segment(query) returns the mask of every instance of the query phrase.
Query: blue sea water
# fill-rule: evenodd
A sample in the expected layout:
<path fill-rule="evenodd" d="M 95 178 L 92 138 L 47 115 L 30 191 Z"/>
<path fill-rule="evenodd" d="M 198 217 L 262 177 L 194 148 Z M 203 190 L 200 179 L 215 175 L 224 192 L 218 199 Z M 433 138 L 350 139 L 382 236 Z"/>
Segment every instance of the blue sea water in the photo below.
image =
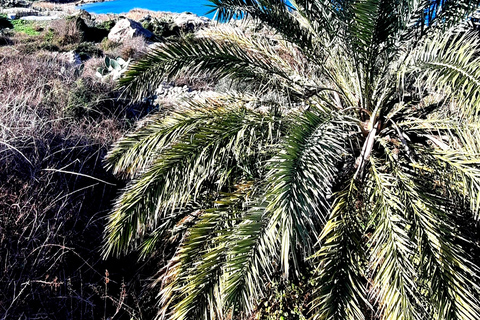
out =
<path fill-rule="evenodd" d="M 208 0 L 137 0 L 133 1 L 129 0 L 115 0 L 111 1 L 101 2 L 82 5 L 81 8 L 89 12 L 98 14 L 103 13 L 125 13 L 135 8 L 148 9 L 148 10 L 174 12 L 179 13 L 188 11 L 196 14 L 200 16 L 205 16 L 212 18 L 214 14 L 207 14 L 212 8 L 207 6 L 211 4 Z"/>

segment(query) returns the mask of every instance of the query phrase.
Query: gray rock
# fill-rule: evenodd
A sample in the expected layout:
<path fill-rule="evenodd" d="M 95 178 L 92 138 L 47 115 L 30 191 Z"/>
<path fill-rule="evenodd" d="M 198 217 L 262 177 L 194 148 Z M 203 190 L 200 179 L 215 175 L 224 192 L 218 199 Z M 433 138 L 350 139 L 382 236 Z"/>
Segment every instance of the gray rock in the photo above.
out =
<path fill-rule="evenodd" d="M 146 39 L 150 39 L 154 37 L 153 33 L 143 28 L 141 24 L 133 20 L 124 18 L 124 19 L 119 20 L 111 30 L 108 35 L 108 39 L 115 42 L 123 42 L 124 40 L 139 36 L 143 37 Z"/>
<path fill-rule="evenodd" d="M 19 8 L 15 7 L 17 8 L 10 8 L 2 10 L 1 13 L 6 14 L 8 18 L 12 20 L 14 19 L 18 19 L 22 17 L 29 16 L 38 16 L 39 12 L 38 11 L 27 8 Z"/>
<path fill-rule="evenodd" d="M 50 15 L 48 16 L 25 16 L 20 18 L 21 20 L 34 21 L 46 21 L 57 20 L 61 18 L 55 15 Z"/>
<path fill-rule="evenodd" d="M 180 27 L 182 30 L 187 31 L 191 31 L 193 32 L 199 29 L 204 27 L 208 27 L 211 21 L 209 18 L 205 17 L 200 17 L 192 13 L 186 12 L 179 14 L 178 16 L 174 18 L 174 24 Z"/>
<path fill-rule="evenodd" d="M 30 5 L 29 1 L 21 0 L 0 0 L 0 7 L 8 8 L 9 7 L 27 7 Z"/>

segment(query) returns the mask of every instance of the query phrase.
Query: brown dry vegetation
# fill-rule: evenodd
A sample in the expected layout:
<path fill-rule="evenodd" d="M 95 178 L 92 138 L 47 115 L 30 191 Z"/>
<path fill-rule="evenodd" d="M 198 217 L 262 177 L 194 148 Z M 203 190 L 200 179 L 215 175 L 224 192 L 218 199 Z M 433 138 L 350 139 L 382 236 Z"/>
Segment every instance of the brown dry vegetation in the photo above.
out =
<path fill-rule="evenodd" d="M 0 306 L 0 319 L 100 319 L 116 315 L 114 319 L 149 318 L 149 310 L 143 307 L 142 299 L 148 299 L 139 282 L 141 271 L 150 266 L 135 263 L 136 259 L 103 261 L 98 253 L 106 215 L 113 199 L 122 185 L 103 169 L 102 161 L 108 148 L 130 125 L 139 113 L 124 101 L 120 100 L 112 82 L 95 78 L 95 69 L 103 62 L 102 57 L 85 60 L 83 73 L 75 72 L 79 67 L 65 61 L 61 54 L 40 48 L 51 27 L 55 36 L 49 40 L 66 47 L 78 42 L 75 29 L 61 31 L 61 22 L 45 28 L 41 35 L 34 37 L 18 34 L 4 34 L 5 45 L 0 46 Z"/>

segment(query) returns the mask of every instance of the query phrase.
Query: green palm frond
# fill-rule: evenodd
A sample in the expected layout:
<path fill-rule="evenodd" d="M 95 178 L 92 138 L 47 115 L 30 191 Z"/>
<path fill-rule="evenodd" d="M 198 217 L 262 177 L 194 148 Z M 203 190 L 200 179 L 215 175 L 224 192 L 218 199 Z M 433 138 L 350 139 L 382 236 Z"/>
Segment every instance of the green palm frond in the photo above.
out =
<path fill-rule="evenodd" d="M 297 86 L 288 72 L 287 63 L 277 58 L 274 64 L 272 57 L 278 56 L 271 47 L 268 39 L 247 38 L 239 33 L 235 36 L 240 39 L 223 40 L 218 41 L 213 38 L 199 38 L 156 46 L 146 57 L 130 67 L 120 81 L 120 85 L 132 95 L 138 97 L 144 97 L 154 90 L 166 79 L 173 79 L 178 76 L 184 74 L 191 76 L 208 74 L 211 78 L 220 79 L 228 76 L 232 80 L 251 82 L 258 85 L 269 83 L 273 87 L 277 86 L 293 93 L 304 94 L 296 90 Z"/>
<path fill-rule="evenodd" d="M 209 122 L 213 117 L 217 116 L 222 112 L 222 108 L 218 108 L 218 102 L 210 100 L 210 105 L 201 104 L 197 109 L 194 102 L 190 102 L 190 106 L 185 110 L 176 110 L 166 118 L 162 113 L 155 114 L 145 121 L 142 127 L 128 134 L 116 143 L 106 157 L 106 169 L 110 170 L 115 174 L 127 178 L 133 178 L 136 173 L 144 171 L 156 158 L 161 152 L 201 125 Z"/>
<path fill-rule="evenodd" d="M 200 112 L 210 113 L 212 117 L 192 134 L 187 135 L 182 139 L 165 150 L 142 176 L 128 185 L 122 196 L 118 199 L 108 225 L 108 238 L 106 239 L 105 254 L 119 254 L 126 249 L 136 237 L 143 237 L 146 229 L 155 227 L 164 218 L 165 214 L 186 205 L 189 201 L 199 196 L 203 185 L 215 184 L 218 191 L 228 179 L 232 171 L 232 165 L 247 174 L 246 170 L 267 154 L 268 149 L 262 150 L 281 136 L 281 124 L 276 117 L 254 112 L 243 107 L 234 105 L 229 107 L 218 108 L 213 112 L 208 109 Z"/>
<path fill-rule="evenodd" d="M 316 270 L 318 287 L 315 293 L 315 299 L 311 305 L 314 312 L 313 320 L 356 320 L 365 319 L 364 310 L 366 306 L 365 295 L 366 291 L 364 276 L 361 270 L 364 258 L 362 240 L 362 228 L 356 212 L 356 194 L 358 190 L 352 182 L 343 190 L 336 194 L 330 219 L 324 227 L 320 238 L 321 248 L 313 257 L 318 264 L 318 269 Z"/>
<path fill-rule="evenodd" d="M 328 219 L 332 186 L 337 166 L 344 151 L 344 145 L 343 129 L 340 124 L 330 121 L 333 116 L 314 110 L 303 113 L 298 119 L 292 121 L 297 124 L 293 129 L 279 154 L 271 160 L 272 168 L 270 175 L 269 187 L 266 197 L 269 204 L 267 208 L 272 214 L 271 228 L 279 228 L 281 240 L 281 259 L 283 271 L 288 276 L 290 261 L 297 259 L 293 253 L 304 252 L 304 256 L 309 256 L 313 253 L 311 249 L 318 240 L 318 232 Z"/>
<path fill-rule="evenodd" d="M 179 253 L 180 267 L 178 278 L 173 284 L 173 289 L 176 293 L 171 299 L 176 304 L 172 307 L 171 318 L 180 320 L 187 319 L 198 318 L 212 310 L 222 310 L 222 304 L 219 300 L 218 287 L 218 281 L 222 273 L 222 269 L 225 259 L 225 253 L 227 242 L 225 238 L 223 222 L 229 217 L 222 217 L 222 212 L 211 210 L 201 215 L 200 220 L 190 229 L 186 241 L 182 246 Z"/>
<path fill-rule="evenodd" d="M 224 289 L 225 305 L 235 314 L 244 313 L 248 315 L 253 311 L 256 303 L 263 295 L 263 283 L 268 280 L 275 263 L 275 255 L 277 244 L 276 237 L 274 233 L 269 232 L 267 225 L 269 218 L 265 206 L 261 205 L 253 205 L 251 209 L 246 212 L 241 222 L 232 234 L 230 241 L 230 249 L 227 254 L 228 258 L 226 269 Z"/>
<path fill-rule="evenodd" d="M 417 309 L 421 306 L 420 298 L 421 294 L 416 281 L 418 277 L 413 260 L 416 249 L 416 244 L 409 234 L 412 227 L 407 211 L 401 195 L 398 191 L 398 186 L 395 176 L 381 172 L 377 162 L 372 159 L 372 165 L 371 169 L 372 183 L 371 203 L 372 209 L 372 227 L 376 229 L 369 240 L 371 244 L 370 267 L 374 275 L 370 291 L 371 300 L 375 301 L 379 308 L 379 313 L 382 319 L 389 320 L 399 319 L 406 320 L 422 319 L 424 314 Z"/>
<path fill-rule="evenodd" d="M 461 234 L 461 228 L 455 221 L 460 213 L 453 208 L 459 208 L 455 204 L 455 198 L 449 199 L 444 196 L 448 193 L 449 186 L 445 185 L 442 189 L 434 187 L 438 176 L 432 174 L 428 171 L 431 167 L 428 162 L 422 165 L 414 165 L 419 169 L 413 170 L 400 166 L 394 166 L 392 173 L 399 185 L 397 189 L 400 193 L 401 201 L 405 208 L 405 212 L 413 223 L 409 233 L 416 238 L 417 257 L 416 261 L 420 281 L 417 280 L 417 285 L 425 292 L 427 301 L 422 308 L 429 317 L 436 319 L 475 319 L 479 317 L 478 298 L 478 287 L 476 283 L 479 273 L 478 267 L 474 263 L 462 246 L 468 245 L 469 240 Z M 392 161 L 395 154 L 389 152 L 388 156 Z M 456 191 L 450 189 L 450 193 Z"/>
<path fill-rule="evenodd" d="M 463 20 L 464 20 L 475 11 L 479 9 L 480 1 L 464 0 L 433 0 L 431 1 L 426 1 L 424 16 L 426 21 L 426 25 L 435 26 L 436 28 L 440 27 L 444 30 L 456 25 Z"/>
<path fill-rule="evenodd" d="M 479 303 L 476 292 L 478 289 L 475 281 L 478 276 L 478 272 L 466 253 L 455 241 L 458 241 L 450 221 L 445 217 L 448 213 L 437 206 L 438 199 L 428 195 L 418 194 L 418 199 L 410 204 L 415 216 L 417 226 L 418 238 L 422 240 L 419 245 L 421 249 L 421 270 L 430 278 L 429 295 L 431 302 L 435 308 L 434 319 L 476 319 L 480 317 Z"/>
<path fill-rule="evenodd" d="M 478 67 L 480 63 L 479 51 L 480 39 L 477 34 L 472 33 L 460 34 L 451 33 L 447 35 L 438 35 L 426 40 L 424 45 L 420 46 L 410 58 L 412 66 L 418 68 L 426 82 L 435 92 L 442 92 L 451 97 L 461 106 L 454 111 L 459 111 L 466 116 L 477 115 L 479 111 L 478 108 L 480 101 L 480 70 Z"/>
<path fill-rule="evenodd" d="M 108 170 L 130 180 L 110 215 L 105 235 L 104 254 L 118 255 L 135 246 L 145 258 L 157 248 L 172 247 L 156 283 L 161 283 L 158 319 L 248 319 L 256 315 L 276 275 L 284 277 L 283 281 L 295 281 L 313 269 L 316 275 L 309 281 L 317 290 L 307 293 L 311 317 L 318 320 L 403 319 L 469 320 L 480 319 L 480 269 L 473 258 L 479 249 L 476 233 L 480 210 L 480 130 L 477 123 L 480 107 L 479 35 L 454 28 L 470 13 L 479 8 L 480 1 L 458 0 L 292 0 L 211 0 L 220 21 L 241 17 L 246 20 L 201 31 L 193 39 L 160 45 L 145 58 L 131 66 L 120 85 L 137 99 L 150 93 L 165 79 L 174 80 L 182 76 L 202 75 L 236 82 L 243 91 L 179 102 L 174 112 L 152 116 L 116 144 L 106 160 Z M 243 25 L 242 31 L 232 25 Z"/>
<path fill-rule="evenodd" d="M 277 32 L 281 34 L 283 38 L 297 45 L 314 54 L 315 54 L 315 46 L 312 33 L 300 23 L 296 17 L 292 7 L 288 6 L 284 0 L 211 0 L 214 8 L 213 11 L 216 11 L 216 16 L 219 21 L 228 21 L 233 18 L 246 17 L 257 19 Z"/>
<path fill-rule="evenodd" d="M 341 13 L 332 6 L 332 1 L 319 0 L 315 1 L 301 0 L 295 0 L 290 2 L 296 10 L 297 18 L 302 25 L 303 25 L 314 34 L 316 40 L 321 37 L 325 37 L 329 40 L 331 40 L 339 35 L 344 29 L 346 21 L 341 18 Z"/>
<path fill-rule="evenodd" d="M 173 319 L 192 318 L 199 314 L 207 312 L 208 307 L 213 300 L 215 306 L 214 311 L 220 314 L 223 309 L 218 284 L 220 277 L 224 274 L 226 259 L 233 227 L 237 224 L 234 222 L 240 219 L 245 209 L 246 203 L 256 190 L 253 182 L 248 182 L 237 186 L 233 193 L 223 194 L 220 200 L 215 201 L 215 207 L 200 213 L 193 226 L 188 229 L 187 235 L 174 259 L 176 263 L 175 279 L 169 283 L 168 289 L 164 290 L 162 298 L 164 309 L 168 310 Z M 158 314 L 160 318 L 165 317 L 166 312 Z"/>

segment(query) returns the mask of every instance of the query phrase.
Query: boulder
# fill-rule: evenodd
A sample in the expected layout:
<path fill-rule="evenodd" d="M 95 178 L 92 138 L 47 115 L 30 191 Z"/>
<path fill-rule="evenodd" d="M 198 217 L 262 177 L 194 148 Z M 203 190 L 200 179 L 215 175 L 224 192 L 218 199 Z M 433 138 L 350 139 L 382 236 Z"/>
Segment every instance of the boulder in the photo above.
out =
<path fill-rule="evenodd" d="M 7 8 L 12 7 L 10 8 L 27 7 L 30 5 L 29 1 L 21 0 L 0 0 L 0 7 Z"/>
<path fill-rule="evenodd" d="M 150 39 L 154 37 L 153 33 L 143 28 L 141 24 L 137 22 L 130 19 L 125 18 L 118 21 L 115 25 L 110 31 L 108 35 L 108 39 L 115 42 L 123 42 L 124 40 L 139 36 L 143 37 L 147 39 Z"/>
<path fill-rule="evenodd" d="M 210 19 L 206 17 L 202 17 L 198 16 L 195 14 L 187 12 L 185 12 L 178 15 L 178 16 L 174 18 L 174 24 L 178 26 L 182 31 L 187 32 L 194 32 L 200 29 L 201 28 L 206 27 L 210 24 L 211 20 Z"/>

